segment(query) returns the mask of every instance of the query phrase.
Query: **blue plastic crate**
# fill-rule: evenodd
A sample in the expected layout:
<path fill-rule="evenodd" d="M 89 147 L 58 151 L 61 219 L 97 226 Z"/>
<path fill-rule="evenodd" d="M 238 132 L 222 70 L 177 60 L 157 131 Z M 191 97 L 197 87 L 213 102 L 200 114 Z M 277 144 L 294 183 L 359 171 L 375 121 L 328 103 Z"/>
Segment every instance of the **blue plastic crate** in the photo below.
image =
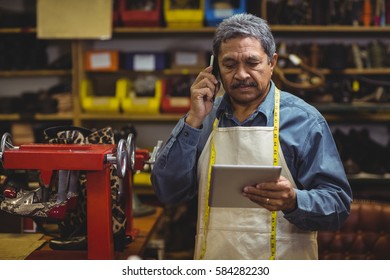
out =
<path fill-rule="evenodd" d="M 222 20 L 235 14 L 242 13 L 246 12 L 247 8 L 246 7 L 246 0 L 232 0 L 228 1 L 212 0 L 205 0 L 205 21 L 207 26 L 217 26 Z"/>

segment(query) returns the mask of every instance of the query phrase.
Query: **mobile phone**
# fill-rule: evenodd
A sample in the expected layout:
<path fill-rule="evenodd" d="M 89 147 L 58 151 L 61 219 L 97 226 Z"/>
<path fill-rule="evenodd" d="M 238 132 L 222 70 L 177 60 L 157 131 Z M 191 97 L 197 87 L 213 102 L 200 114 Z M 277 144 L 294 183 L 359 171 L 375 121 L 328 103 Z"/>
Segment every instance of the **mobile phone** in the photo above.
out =
<path fill-rule="evenodd" d="M 209 65 L 212 66 L 213 66 L 212 73 L 216 78 L 218 81 L 219 77 L 219 71 L 218 62 L 215 56 L 212 54 L 210 58 L 210 62 Z M 214 92 L 214 94 L 212 98 L 211 99 L 212 103 L 214 100 L 217 92 Z"/>
<path fill-rule="evenodd" d="M 210 66 L 213 66 L 212 73 L 217 79 L 218 81 L 219 79 L 219 67 L 218 62 L 216 57 L 212 54 L 210 58 Z"/>

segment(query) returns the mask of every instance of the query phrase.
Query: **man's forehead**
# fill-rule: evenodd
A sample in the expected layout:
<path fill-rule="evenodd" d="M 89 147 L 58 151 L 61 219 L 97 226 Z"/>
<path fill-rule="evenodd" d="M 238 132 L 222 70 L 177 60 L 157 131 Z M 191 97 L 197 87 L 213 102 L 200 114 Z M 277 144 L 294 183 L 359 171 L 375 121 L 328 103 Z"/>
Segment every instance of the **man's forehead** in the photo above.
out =
<path fill-rule="evenodd" d="M 256 38 L 250 37 L 238 37 L 236 38 L 232 38 L 222 42 L 220 49 L 220 54 L 237 54 L 242 53 L 248 55 L 254 55 L 260 53 L 264 53 L 264 50 L 260 43 Z"/>

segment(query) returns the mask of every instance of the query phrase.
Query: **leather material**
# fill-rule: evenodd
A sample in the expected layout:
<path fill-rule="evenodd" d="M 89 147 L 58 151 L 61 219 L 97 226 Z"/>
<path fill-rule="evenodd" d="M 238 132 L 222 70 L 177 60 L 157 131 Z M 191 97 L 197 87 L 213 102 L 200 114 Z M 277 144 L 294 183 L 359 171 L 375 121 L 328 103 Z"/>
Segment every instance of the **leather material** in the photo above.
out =
<path fill-rule="evenodd" d="M 366 200 L 354 201 L 351 206 L 351 211 L 350 215 L 343 226 L 339 231 L 322 231 L 318 232 L 318 239 L 319 259 L 332 259 L 336 260 L 353 259 L 361 260 L 365 259 L 386 260 L 390 259 L 390 203 L 385 203 Z"/>

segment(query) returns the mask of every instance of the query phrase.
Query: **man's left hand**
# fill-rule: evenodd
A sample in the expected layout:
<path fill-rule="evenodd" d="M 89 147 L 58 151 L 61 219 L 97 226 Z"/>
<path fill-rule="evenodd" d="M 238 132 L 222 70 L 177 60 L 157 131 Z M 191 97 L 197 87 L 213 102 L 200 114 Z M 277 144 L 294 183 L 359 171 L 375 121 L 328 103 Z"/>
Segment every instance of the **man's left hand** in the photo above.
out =
<path fill-rule="evenodd" d="M 243 189 L 243 195 L 261 206 L 271 211 L 280 211 L 280 210 L 288 212 L 293 211 L 296 207 L 296 193 L 294 188 L 289 180 L 282 176 L 275 182 L 268 182 L 262 183 L 252 186 L 245 186 Z"/>

